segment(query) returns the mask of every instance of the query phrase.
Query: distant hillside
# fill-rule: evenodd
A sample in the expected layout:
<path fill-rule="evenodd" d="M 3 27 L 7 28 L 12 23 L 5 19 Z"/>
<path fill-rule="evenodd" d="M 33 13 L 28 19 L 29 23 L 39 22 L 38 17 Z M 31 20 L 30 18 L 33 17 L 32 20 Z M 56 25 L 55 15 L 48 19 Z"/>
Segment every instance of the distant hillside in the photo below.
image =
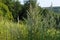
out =
<path fill-rule="evenodd" d="M 51 10 L 57 13 L 60 13 L 60 7 L 43 7 L 45 10 L 45 8 L 49 10 Z"/>

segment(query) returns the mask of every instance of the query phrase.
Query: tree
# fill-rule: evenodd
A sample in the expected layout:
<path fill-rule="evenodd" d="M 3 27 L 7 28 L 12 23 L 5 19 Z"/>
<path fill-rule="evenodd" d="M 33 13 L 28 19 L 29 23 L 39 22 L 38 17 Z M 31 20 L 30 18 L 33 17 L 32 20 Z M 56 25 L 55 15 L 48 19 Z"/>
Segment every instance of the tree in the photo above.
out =
<path fill-rule="evenodd" d="M 36 4 L 37 0 L 26 0 L 28 1 L 25 0 L 24 3 L 30 5 L 30 3 L 33 7 L 34 8 Z"/>
<path fill-rule="evenodd" d="M 22 10 L 22 6 L 19 1 L 20 0 L 2 0 L 4 1 L 1 0 L 0 2 L 1 2 L 8 6 L 9 11 L 11 11 L 13 16 L 14 20 L 17 20 L 17 18 L 20 14 L 21 15 Z"/>
<path fill-rule="evenodd" d="M 33 8 L 34 8 L 36 4 L 36 0 L 24 0 L 24 4 L 22 10 L 22 18 L 25 18 L 26 20 L 27 16 L 27 11 L 28 11 L 30 7 L 30 3 Z"/>

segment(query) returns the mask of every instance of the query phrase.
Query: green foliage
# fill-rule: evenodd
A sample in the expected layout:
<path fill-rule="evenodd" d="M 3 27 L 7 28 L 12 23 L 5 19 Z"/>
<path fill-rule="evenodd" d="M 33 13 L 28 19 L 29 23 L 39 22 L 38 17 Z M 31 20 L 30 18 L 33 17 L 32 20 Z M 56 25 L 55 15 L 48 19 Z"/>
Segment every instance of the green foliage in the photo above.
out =
<path fill-rule="evenodd" d="M 0 40 L 60 40 L 60 14 L 55 13 L 52 11 L 46 10 L 48 9 L 43 9 L 36 4 L 34 4 L 36 3 L 31 1 L 33 0 L 29 0 L 29 2 L 32 4 L 27 5 L 29 4 L 22 5 L 24 6 L 20 5 L 20 3 L 16 0 L 11 1 L 13 0 L 9 1 L 11 0 L 6 0 L 4 1 L 0 1 L 0 19 L 2 18 L 2 20 L 0 20 L 0 35 Z M 25 18 L 27 16 L 27 19 L 24 18 L 24 22 L 20 21 L 19 20 L 20 16 L 21 17 L 23 17 L 23 14 Z M 14 17 L 14 20 L 17 19 L 18 16 L 18 22 L 14 22 L 10 20 L 6 20 L 9 19 L 13 19 Z M 25 12 L 26 14 L 26 15 L 24 14 Z M 13 14 L 13 18 L 12 16 Z M 7 2 L 8 2 L 8 3 L 7 4 Z M 33 5 L 34 5 L 34 6 L 33 7 Z M 27 8 L 27 6 L 28 6 L 28 7 Z M 11 12 L 10 13 L 10 11 L 11 11 Z M 26 13 L 26 11 L 27 11 L 27 12 Z M 58 29 L 59 29 L 59 30 L 58 31 Z M 21 15 L 22 15 L 22 16 L 21 16 Z"/>
<path fill-rule="evenodd" d="M 0 2 L 0 15 L 3 16 L 5 17 L 3 18 L 7 17 L 8 19 L 12 19 L 13 17 L 12 18 L 12 13 L 9 11 L 8 6 L 3 3 Z"/>
<path fill-rule="evenodd" d="M 0 40 L 26 40 L 28 38 L 26 38 L 28 34 L 28 32 L 25 24 L 22 23 L 22 24 L 15 23 L 8 20 L 1 20 L 0 23 Z"/>
<path fill-rule="evenodd" d="M 14 21 L 15 19 L 16 21 L 18 16 L 22 14 L 22 6 L 19 1 L 20 0 L 2 0 L 4 1 L 0 0 L 0 2 L 4 3 L 7 7 L 8 5 L 7 9 L 8 8 L 10 12 L 8 13 L 11 13 L 13 17 Z M 3 8 L 3 10 L 4 10 L 4 9 Z M 21 17 L 22 16 L 20 16 L 20 17 Z"/>
<path fill-rule="evenodd" d="M 12 2 L 13 6 L 11 10 L 12 12 L 12 14 L 15 20 L 17 20 L 17 17 L 23 13 L 21 13 L 22 11 L 22 6 L 19 1 L 16 1 L 15 3 L 14 1 L 14 5 Z"/>
<path fill-rule="evenodd" d="M 60 39 L 60 30 L 56 30 L 53 26 L 53 25 L 55 25 L 54 21 L 55 22 L 55 19 L 54 19 L 56 17 L 56 14 L 53 13 L 50 14 L 50 11 L 47 11 L 46 9 L 44 10 L 43 11 L 41 10 L 42 12 L 40 12 L 39 7 L 35 6 L 35 8 L 33 8 L 31 5 L 29 11 L 27 11 L 28 14 L 27 14 L 27 16 L 28 17 L 27 20 L 25 20 L 26 22 L 25 24 L 21 20 L 20 23 L 18 22 L 18 23 L 13 22 L 9 20 L 6 20 L 6 19 L 5 20 L 2 20 L 0 21 L 0 40 L 59 40 Z M 48 22 L 52 22 L 52 24 L 49 25 Z M 44 12 L 42 15 L 41 13 Z M 44 13 L 46 13 L 46 15 Z M 54 18 L 51 17 L 54 17 Z M 49 12 L 47 13 L 47 12 Z M 53 16 L 53 15 L 55 15 Z M 44 15 L 44 16 L 43 16 Z M 50 15 L 50 16 L 49 16 Z"/>

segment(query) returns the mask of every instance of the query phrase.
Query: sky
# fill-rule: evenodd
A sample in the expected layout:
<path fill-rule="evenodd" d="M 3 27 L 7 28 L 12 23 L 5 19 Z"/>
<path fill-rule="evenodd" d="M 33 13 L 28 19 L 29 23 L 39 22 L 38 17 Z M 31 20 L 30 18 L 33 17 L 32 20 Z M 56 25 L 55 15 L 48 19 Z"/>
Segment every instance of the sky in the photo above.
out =
<path fill-rule="evenodd" d="M 50 7 L 52 3 L 52 6 L 60 6 L 60 0 L 39 0 L 36 2 L 40 5 L 38 6 L 45 7 Z M 23 4 L 23 0 L 20 0 L 21 4 Z"/>

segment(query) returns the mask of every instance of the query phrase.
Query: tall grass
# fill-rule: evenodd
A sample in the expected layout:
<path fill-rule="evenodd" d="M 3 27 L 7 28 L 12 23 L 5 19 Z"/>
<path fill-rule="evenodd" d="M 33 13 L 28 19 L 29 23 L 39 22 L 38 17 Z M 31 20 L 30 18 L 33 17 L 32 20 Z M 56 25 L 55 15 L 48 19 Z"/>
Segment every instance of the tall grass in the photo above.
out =
<path fill-rule="evenodd" d="M 57 40 L 58 39 L 59 40 L 59 38 L 56 36 L 60 34 L 59 31 L 57 31 L 56 29 L 53 28 L 53 26 L 55 26 L 57 24 L 55 23 L 55 19 L 53 18 L 53 16 L 51 16 L 51 14 L 50 15 L 51 16 L 51 19 L 50 20 L 48 20 L 48 18 L 50 16 L 42 17 L 45 16 L 45 15 L 42 14 L 42 12 L 40 12 L 39 7 L 36 5 L 34 9 L 30 4 L 30 8 L 28 12 L 28 15 L 27 16 L 28 16 L 28 19 L 26 24 L 27 24 L 27 28 L 28 28 L 28 40 Z M 49 25 L 48 22 L 51 21 L 51 24 Z M 45 14 L 48 15 L 49 13 Z M 53 14 L 53 13 L 52 13 Z M 42 15 L 41 14 L 42 14 Z M 47 18 L 46 17 L 47 17 Z"/>
<path fill-rule="evenodd" d="M 27 27 L 26 29 L 25 24 L 21 23 L 21 24 L 16 23 L 6 20 L 2 20 L 4 21 L 0 21 L 0 40 L 24 40 L 27 36 Z"/>
<path fill-rule="evenodd" d="M 1 19 L 3 20 L 0 20 L 0 40 L 60 40 L 60 30 L 55 30 L 57 29 L 53 28 L 53 24 L 55 25 L 55 21 L 51 16 L 50 22 L 51 20 L 52 24 L 50 25 L 48 25 L 48 21 L 50 20 L 47 20 L 48 18 L 49 17 L 45 18 L 41 18 L 44 16 L 40 14 L 43 12 L 40 12 L 38 7 L 36 5 L 34 9 L 30 4 L 30 8 L 28 12 L 27 10 L 27 18 L 28 16 L 27 20 L 25 20 L 26 23 L 21 22 L 23 23 L 19 23 L 19 20 L 18 23 L 15 23 L 11 21 L 7 20 L 3 19 L 5 20 Z M 52 19 L 53 19 L 53 20 L 52 21 Z M 51 27 L 50 28 L 50 26 L 51 26 Z"/>

